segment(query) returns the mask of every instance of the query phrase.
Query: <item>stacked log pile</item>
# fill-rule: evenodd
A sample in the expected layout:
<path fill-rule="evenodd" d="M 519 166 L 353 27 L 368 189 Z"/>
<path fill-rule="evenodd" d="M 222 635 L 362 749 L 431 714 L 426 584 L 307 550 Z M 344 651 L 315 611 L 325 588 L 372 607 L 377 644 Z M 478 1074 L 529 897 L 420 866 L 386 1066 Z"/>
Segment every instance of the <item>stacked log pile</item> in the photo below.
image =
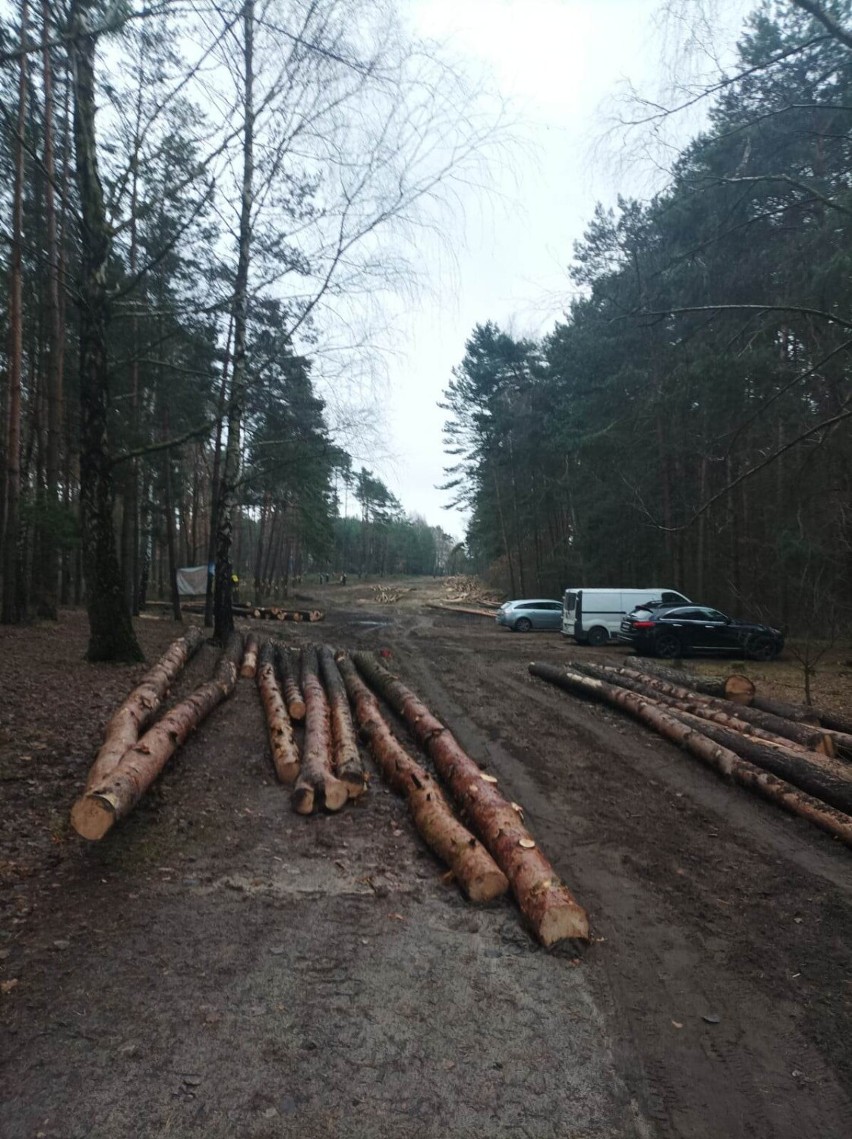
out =
<path fill-rule="evenodd" d="M 397 793 L 406 797 L 415 827 L 433 851 L 451 870 L 462 889 L 472 902 L 488 902 L 506 892 L 508 885 L 506 877 L 485 849 L 454 815 L 449 803 L 433 776 L 411 758 L 393 734 L 381 713 L 377 700 L 358 674 L 350 659 L 339 654 L 337 664 L 354 707 L 359 728 L 383 777 Z"/>
<path fill-rule="evenodd" d="M 628 658 L 626 669 L 572 661 L 565 669 L 533 662 L 529 672 L 573 694 L 600 700 L 622 709 L 731 778 L 852 845 L 852 767 L 834 756 L 838 752 L 852 756 L 852 735 L 795 717 L 779 715 L 784 705 L 774 704 L 772 712 L 755 706 L 756 693 L 747 704 L 743 685 L 735 685 L 735 699 L 725 699 L 711 693 L 725 690 L 725 681 L 706 681 L 698 692 L 692 675 L 645 662 L 640 665 Z"/>
<path fill-rule="evenodd" d="M 360 652 L 352 656 L 360 673 L 406 723 L 431 756 L 437 770 L 494 860 L 507 877 L 520 909 L 538 939 L 548 947 L 568 938 L 589 939 L 588 915 L 563 883 L 524 825 L 522 811 L 517 804 L 507 801 L 498 790 L 496 777 L 482 770 L 462 748 L 446 727 L 434 717 L 416 695 L 395 677 L 371 654 Z"/>
<path fill-rule="evenodd" d="M 263 620 L 269 620 L 316 623 L 325 619 L 325 612 L 317 609 L 303 610 L 297 610 L 279 606 L 254 606 L 234 605 L 231 610 L 235 616 Z M 188 603 L 182 605 L 182 610 L 191 613 L 203 614 L 205 610 L 203 605 Z"/>
<path fill-rule="evenodd" d="M 265 715 L 272 762 L 279 781 L 292 787 L 291 806 L 296 813 L 336 812 L 364 795 L 369 786 L 360 751 L 356 724 L 385 781 L 406 800 L 415 827 L 472 903 L 488 903 L 511 889 L 530 928 L 546 948 L 566 939 L 589 939 L 588 917 L 528 831 L 521 807 L 500 794 L 497 777 L 482 769 L 419 699 L 370 654 L 355 653 L 354 661 L 324 645 L 307 645 L 298 653 L 268 639 L 235 634 L 218 660 L 213 678 L 167 711 L 140 736 L 155 715 L 171 683 L 202 640 L 200 631 L 192 631 L 175 643 L 124 702 L 111 721 L 85 791 L 72 808 L 72 824 L 87 839 L 100 839 L 137 803 L 190 733 L 235 689 L 239 676 L 254 680 Z M 435 773 L 414 760 L 395 736 L 380 709 L 378 693 L 405 722 L 432 759 Z"/>
<path fill-rule="evenodd" d="M 291 800 L 294 811 L 308 815 L 321 808 L 334 812 L 365 792 L 367 785 L 349 705 L 351 700 L 358 726 L 382 774 L 393 789 L 406 797 L 414 824 L 426 842 L 451 869 L 464 893 L 474 902 L 490 901 L 510 886 L 526 919 L 541 943 L 548 947 L 568 938 L 589 939 L 588 918 L 525 827 L 521 808 L 500 795 L 495 777 L 483 771 L 425 706 L 369 653 L 354 654 L 358 672 L 348 657 L 324 645 L 303 648 L 300 690 L 306 707 L 301 761 Z M 456 817 L 436 778 L 408 756 L 382 715 L 374 691 L 401 715 L 432 757 L 438 772 L 475 835 Z M 265 701 L 271 740 L 287 704 L 279 690 L 279 698 Z M 265 683 L 278 685 L 270 666 L 271 649 L 261 648 L 261 672 Z M 292 658 L 278 646 L 279 674 L 292 671 Z"/>
<path fill-rule="evenodd" d="M 292 610 L 275 606 L 271 607 L 253 607 L 245 611 L 245 615 L 255 619 L 313 623 L 323 620 L 326 614 L 322 611 L 314 609 L 310 610 Z"/>

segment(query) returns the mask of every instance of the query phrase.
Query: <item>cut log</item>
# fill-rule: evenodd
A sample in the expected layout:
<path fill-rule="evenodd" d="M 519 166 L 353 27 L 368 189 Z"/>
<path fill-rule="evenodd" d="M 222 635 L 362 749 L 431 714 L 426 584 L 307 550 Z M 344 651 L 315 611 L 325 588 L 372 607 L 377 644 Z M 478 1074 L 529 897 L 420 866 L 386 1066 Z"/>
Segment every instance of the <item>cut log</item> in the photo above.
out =
<path fill-rule="evenodd" d="M 699 694 L 690 694 L 689 698 L 680 699 L 668 693 L 674 687 L 663 681 L 653 684 L 654 679 L 641 673 L 625 672 L 609 666 L 595 665 L 589 662 L 572 660 L 567 663 L 569 669 L 637 692 L 663 706 L 682 711 L 736 732 L 761 739 L 775 745 L 783 745 L 798 749 L 810 756 L 818 753 L 785 737 L 781 737 L 743 719 L 739 715 L 739 707 L 728 704 L 725 711 L 718 710 L 713 703 L 705 699 Z M 815 733 L 814 740 L 822 741 L 822 734 Z"/>
<path fill-rule="evenodd" d="M 496 609 L 489 610 L 465 606 L 437 603 L 431 603 L 427 602 L 425 607 L 447 613 L 450 613 L 487 618 L 494 621 L 496 617 Z"/>
<path fill-rule="evenodd" d="M 276 661 L 284 699 L 291 719 L 295 721 L 302 721 L 305 716 L 305 703 L 300 684 L 301 661 L 299 650 L 290 651 L 285 646 L 278 644 L 276 648 Z"/>
<path fill-rule="evenodd" d="M 729 778 L 756 791 L 785 809 L 804 818 L 852 847 L 852 817 L 795 788 L 784 780 L 760 768 L 669 714 L 658 705 L 640 694 L 582 674 L 535 662 L 529 665 L 530 673 L 567 691 L 611 704 L 624 710 L 668 738 L 679 744 Z"/>
<path fill-rule="evenodd" d="M 358 675 L 350 659 L 338 656 L 338 666 L 355 711 L 355 718 L 383 777 L 397 793 L 405 797 L 416 828 L 427 844 L 452 871 L 463 892 L 473 902 L 486 903 L 505 893 L 508 888 L 508 880 L 482 844 L 456 819 L 447 800 L 434 778 L 407 753 L 392 733 L 374 696 Z"/>
<path fill-rule="evenodd" d="M 819 708 L 806 704 L 781 704 L 776 700 L 771 700 L 764 696 L 755 696 L 754 705 L 764 711 L 787 716 L 787 720 L 801 720 L 807 723 L 819 723 L 837 736 L 845 736 L 850 738 L 842 741 L 844 751 L 849 751 L 849 745 L 852 741 L 852 719 L 837 712 L 830 712 L 825 708 Z"/>
<path fill-rule="evenodd" d="M 98 785 L 111 773 L 129 749 L 137 743 L 141 733 L 154 719 L 170 687 L 203 642 L 204 634 L 200 627 L 195 626 L 188 629 L 185 635 L 174 641 L 153 667 L 147 672 L 113 715 L 106 727 L 104 741 L 88 774 L 86 790 Z"/>
<path fill-rule="evenodd" d="M 275 662 L 275 650 L 271 642 L 265 641 L 260 652 L 260 662 L 257 671 L 257 684 L 265 713 L 273 762 L 278 779 L 284 783 L 293 783 L 298 775 L 300 764 L 298 748 L 294 738 L 290 718 L 276 677 Z"/>
<path fill-rule="evenodd" d="M 624 657 L 624 666 L 646 674 L 656 676 L 671 683 L 691 690 L 722 699 L 727 699 L 739 704 L 748 705 L 752 704 L 755 694 L 755 685 L 748 677 L 738 674 L 722 677 L 713 677 L 703 676 L 683 670 L 673 669 L 643 657 L 629 657 Z"/>
<path fill-rule="evenodd" d="M 768 698 L 756 693 L 753 702 L 753 707 L 780 717 L 803 723 L 819 726 L 821 721 L 814 709 L 801 705 L 790 704 Z"/>
<path fill-rule="evenodd" d="M 250 632 L 246 635 L 243 660 L 240 671 L 241 678 L 255 679 L 257 670 L 259 647 L 258 637 L 254 632 Z"/>
<path fill-rule="evenodd" d="M 294 810 L 301 814 L 310 814 L 320 806 L 332 811 L 341 809 L 349 797 L 347 786 L 333 774 L 331 734 L 328 703 L 318 672 L 317 648 L 309 647 L 302 651 L 302 689 L 306 704 L 304 745 L 301 768 L 291 799 Z"/>
<path fill-rule="evenodd" d="M 349 798 L 356 799 L 366 791 L 367 787 L 363 764 L 359 751 L 346 690 L 331 648 L 325 644 L 319 651 L 320 668 L 329 703 L 335 774 L 346 785 Z"/>
<path fill-rule="evenodd" d="M 814 710 L 821 725 L 835 733 L 844 735 L 852 741 L 852 719 L 836 712 L 818 708 Z"/>
<path fill-rule="evenodd" d="M 353 658 L 359 670 L 371 685 L 408 724 L 418 740 L 426 747 L 437 769 L 489 852 L 508 879 L 521 911 L 541 943 L 549 947 L 566 938 L 589 939 L 588 916 L 565 885 L 560 882 L 551 864 L 538 848 L 524 825 L 519 811 L 499 793 L 493 776 L 485 775 L 442 723 L 434 717 L 416 695 L 389 672 L 371 654 L 355 653 Z"/>
<path fill-rule="evenodd" d="M 777 744 L 742 734 L 735 729 L 727 728 L 676 708 L 668 708 L 669 713 L 715 742 L 729 749 L 758 766 L 774 774 L 843 812 L 852 815 L 852 776 L 845 774 L 843 763 L 803 749 L 786 748 Z"/>
<path fill-rule="evenodd" d="M 92 840 L 101 839 L 118 820 L 128 814 L 153 782 L 168 761 L 189 735 L 234 689 L 243 649 L 242 635 L 234 633 L 217 664 L 213 678 L 171 709 L 145 733 L 135 746 L 128 751 L 106 779 L 85 793 L 74 805 L 71 812 L 71 824 L 82 837 Z"/>
<path fill-rule="evenodd" d="M 651 693 L 658 693 L 691 704 L 690 711 L 696 711 L 699 705 L 725 715 L 732 715 L 778 737 L 793 741 L 808 749 L 830 755 L 836 754 L 831 734 L 809 725 L 790 721 L 745 705 L 733 706 L 728 702 L 675 685 L 659 677 L 648 675 L 638 680 L 632 679 L 640 675 L 634 670 L 574 661 L 569 663 L 569 668 L 617 684 L 623 683 L 627 686 L 644 685 L 644 690 Z"/>

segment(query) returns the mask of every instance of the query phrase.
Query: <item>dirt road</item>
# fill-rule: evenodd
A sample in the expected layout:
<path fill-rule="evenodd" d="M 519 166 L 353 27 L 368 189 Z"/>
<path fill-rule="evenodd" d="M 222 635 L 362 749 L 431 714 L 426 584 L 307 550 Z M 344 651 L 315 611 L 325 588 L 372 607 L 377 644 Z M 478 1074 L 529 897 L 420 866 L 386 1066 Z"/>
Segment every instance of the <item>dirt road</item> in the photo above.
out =
<path fill-rule="evenodd" d="M 396 668 L 525 809 L 529 827 L 592 917 L 594 943 L 545 952 L 530 939 L 508 899 L 483 909 L 467 905 L 414 835 L 403 804 L 374 781 L 367 797 L 335 817 L 298 818 L 272 776 L 257 695 L 249 682 L 197 733 L 137 811 L 101 844 L 87 846 L 68 834 L 65 819 L 104 720 L 140 671 L 83 665 L 84 627 L 79 616 L 65 615 L 60 629 L 5 630 L 0 641 L 3 893 L 1 1135 L 6 1139 L 117 1139 L 121 1137 L 499 1139 L 631 1136 L 845 1137 L 852 1107 L 852 1037 L 849 1016 L 852 952 L 852 855 L 822 833 L 723 781 L 694 760 L 611 711 L 581 703 L 528 677 L 527 660 L 563 661 L 569 649 L 559 634 L 512 635 L 481 619 L 444 616 L 424 607 L 425 587 L 394 606 L 373 607 L 365 594 L 325 592 L 330 615 L 321 627 L 287 626 L 283 633 L 296 642 L 318 637 L 345 647 L 386 647 Z M 170 622 L 142 621 L 139 630 L 151 655 L 174 635 Z M 205 648 L 182 684 L 187 688 L 209 671 L 214 651 Z"/>

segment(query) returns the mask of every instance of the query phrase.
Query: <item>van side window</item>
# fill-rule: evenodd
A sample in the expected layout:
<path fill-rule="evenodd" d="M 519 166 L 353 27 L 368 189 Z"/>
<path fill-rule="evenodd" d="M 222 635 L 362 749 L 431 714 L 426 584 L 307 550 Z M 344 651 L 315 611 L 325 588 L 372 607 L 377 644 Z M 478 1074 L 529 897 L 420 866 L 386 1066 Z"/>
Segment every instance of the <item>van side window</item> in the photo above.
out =
<path fill-rule="evenodd" d="M 677 605 L 688 604 L 688 599 L 674 591 L 662 591 L 662 603 L 665 605 Z"/>

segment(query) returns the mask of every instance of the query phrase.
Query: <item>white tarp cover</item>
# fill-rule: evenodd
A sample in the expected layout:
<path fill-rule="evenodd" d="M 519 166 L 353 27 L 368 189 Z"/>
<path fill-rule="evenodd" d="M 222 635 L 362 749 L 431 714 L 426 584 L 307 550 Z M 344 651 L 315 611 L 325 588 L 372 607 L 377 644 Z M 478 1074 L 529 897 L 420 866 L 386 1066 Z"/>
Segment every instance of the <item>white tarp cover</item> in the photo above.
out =
<path fill-rule="evenodd" d="M 176 572 L 178 591 L 180 595 L 206 595 L 208 569 L 206 565 L 197 566 L 178 568 Z"/>

